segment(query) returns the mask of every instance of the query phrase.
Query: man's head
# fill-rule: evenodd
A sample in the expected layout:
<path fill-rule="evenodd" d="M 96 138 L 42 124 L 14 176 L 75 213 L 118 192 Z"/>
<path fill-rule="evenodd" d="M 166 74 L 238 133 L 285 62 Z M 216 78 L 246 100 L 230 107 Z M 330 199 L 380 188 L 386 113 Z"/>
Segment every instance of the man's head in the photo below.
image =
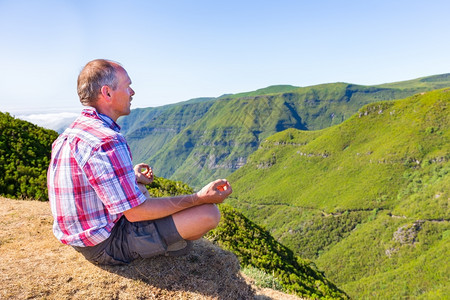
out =
<path fill-rule="evenodd" d="M 95 107 L 98 111 L 109 116 L 114 120 L 121 116 L 129 114 L 132 97 L 135 93 L 131 86 L 131 80 L 123 67 L 118 63 L 112 61 L 101 59 L 90 61 L 83 69 L 78 78 L 78 95 L 82 104 Z"/>
<path fill-rule="evenodd" d="M 119 63 L 103 59 L 98 59 L 88 62 L 78 76 L 77 86 L 77 90 L 80 100 L 83 105 L 92 105 L 96 103 L 99 95 L 100 95 L 102 86 L 108 86 L 114 90 L 116 89 L 118 84 L 117 73 L 120 69 L 123 69 Z"/>

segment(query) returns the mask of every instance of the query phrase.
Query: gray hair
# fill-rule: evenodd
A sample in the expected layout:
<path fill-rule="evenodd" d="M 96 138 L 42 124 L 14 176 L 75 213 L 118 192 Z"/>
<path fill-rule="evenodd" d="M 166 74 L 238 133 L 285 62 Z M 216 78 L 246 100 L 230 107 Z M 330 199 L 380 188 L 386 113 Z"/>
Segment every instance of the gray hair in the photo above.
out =
<path fill-rule="evenodd" d="M 114 90 L 117 88 L 118 82 L 116 74 L 121 65 L 120 64 L 109 60 L 101 59 L 97 59 L 87 63 L 78 76 L 77 85 L 77 92 L 82 105 L 91 105 L 95 104 L 101 91 L 102 86 L 108 86 Z"/>

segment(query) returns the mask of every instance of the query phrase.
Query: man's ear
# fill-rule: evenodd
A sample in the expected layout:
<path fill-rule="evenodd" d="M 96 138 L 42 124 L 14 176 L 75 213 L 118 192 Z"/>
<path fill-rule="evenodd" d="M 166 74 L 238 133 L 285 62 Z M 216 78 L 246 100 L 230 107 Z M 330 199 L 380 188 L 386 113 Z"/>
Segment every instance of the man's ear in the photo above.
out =
<path fill-rule="evenodd" d="M 102 86 L 101 91 L 102 96 L 106 99 L 109 100 L 110 100 L 111 97 L 110 92 L 110 87 L 105 85 L 106 86 Z"/>

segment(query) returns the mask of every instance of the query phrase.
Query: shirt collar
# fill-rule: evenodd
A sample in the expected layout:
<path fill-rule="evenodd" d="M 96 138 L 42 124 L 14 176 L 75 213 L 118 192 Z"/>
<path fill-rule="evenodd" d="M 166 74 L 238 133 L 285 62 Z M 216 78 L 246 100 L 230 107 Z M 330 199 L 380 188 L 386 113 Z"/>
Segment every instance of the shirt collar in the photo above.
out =
<path fill-rule="evenodd" d="M 88 107 L 84 109 L 83 108 L 82 115 L 93 118 L 98 119 L 102 121 L 110 128 L 119 133 L 121 128 L 113 119 L 106 115 L 98 112 L 97 111 L 94 107 Z"/>

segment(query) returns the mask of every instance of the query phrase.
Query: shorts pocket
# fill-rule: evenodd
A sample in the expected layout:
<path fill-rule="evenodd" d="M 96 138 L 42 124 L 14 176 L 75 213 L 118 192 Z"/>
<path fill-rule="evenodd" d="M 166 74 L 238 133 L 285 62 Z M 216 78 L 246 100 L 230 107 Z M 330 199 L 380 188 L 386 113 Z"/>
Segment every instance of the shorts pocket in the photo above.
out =
<path fill-rule="evenodd" d="M 128 235 L 128 244 L 129 250 L 133 256 L 133 254 L 137 255 L 143 258 L 147 258 L 163 254 L 166 252 L 166 248 L 158 233 L 155 226 L 153 222 L 139 222 L 135 224 L 132 224 L 132 231 L 130 235 Z"/>

